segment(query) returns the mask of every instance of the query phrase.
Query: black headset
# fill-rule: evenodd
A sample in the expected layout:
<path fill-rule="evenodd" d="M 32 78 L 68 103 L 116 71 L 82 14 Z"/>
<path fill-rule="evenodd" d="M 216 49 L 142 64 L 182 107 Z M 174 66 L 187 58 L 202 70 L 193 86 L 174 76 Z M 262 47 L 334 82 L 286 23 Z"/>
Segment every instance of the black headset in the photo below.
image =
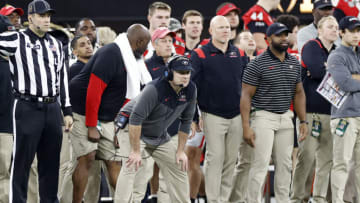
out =
<path fill-rule="evenodd" d="M 171 69 L 171 66 L 174 61 L 181 60 L 187 60 L 190 64 L 190 62 L 189 58 L 188 58 L 184 56 L 175 54 L 176 55 L 171 56 L 166 64 L 167 70 L 165 72 L 165 78 L 166 76 L 167 80 L 172 81 L 173 79 L 173 73 Z"/>

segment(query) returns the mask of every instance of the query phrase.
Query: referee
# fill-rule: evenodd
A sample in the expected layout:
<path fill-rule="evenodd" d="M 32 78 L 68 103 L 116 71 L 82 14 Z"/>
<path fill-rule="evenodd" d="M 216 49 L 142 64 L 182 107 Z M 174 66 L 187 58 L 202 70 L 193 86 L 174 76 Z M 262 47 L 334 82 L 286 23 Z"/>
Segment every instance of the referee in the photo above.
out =
<path fill-rule="evenodd" d="M 14 137 L 13 160 L 11 171 L 9 203 L 25 203 L 27 200 L 27 194 L 28 176 L 30 167 L 36 153 L 38 160 L 39 188 L 40 202 L 58 202 L 57 197 L 59 165 L 59 161 L 62 138 L 61 116 L 61 110 L 58 98 L 61 104 L 63 112 L 65 116 L 64 120 L 66 130 L 70 129 L 72 122 L 71 109 L 68 94 L 67 71 L 64 67 L 64 55 L 62 51 L 62 44 L 47 33 L 50 27 L 50 18 L 54 11 L 46 1 L 40 0 L 34 0 L 28 4 L 28 14 L 29 28 L 22 32 L 16 32 L 4 33 L 0 35 L 0 54 L 9 57 L 10 70 L 12 75 L 13 89 L 15 98 L 13 110 Z"/>

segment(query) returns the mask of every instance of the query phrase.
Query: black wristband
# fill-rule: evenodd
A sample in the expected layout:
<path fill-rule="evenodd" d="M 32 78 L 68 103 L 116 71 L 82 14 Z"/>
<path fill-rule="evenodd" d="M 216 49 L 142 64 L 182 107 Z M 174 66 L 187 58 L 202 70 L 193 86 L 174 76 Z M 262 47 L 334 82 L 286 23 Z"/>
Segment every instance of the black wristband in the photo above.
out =
<path fill-rule="evenodd" d="M 305 124 L 303 123 L 308 124 L 308 121 L 304 120 L 302 120 L 301 119 L 300 124 Z"/>

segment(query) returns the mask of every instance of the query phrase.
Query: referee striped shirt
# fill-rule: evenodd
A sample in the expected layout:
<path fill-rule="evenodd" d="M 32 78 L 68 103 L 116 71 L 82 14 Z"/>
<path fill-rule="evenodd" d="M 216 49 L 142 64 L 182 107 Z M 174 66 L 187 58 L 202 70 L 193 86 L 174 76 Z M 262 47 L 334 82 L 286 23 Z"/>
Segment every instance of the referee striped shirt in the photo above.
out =
<path fill-rule="evenodd" d="M 296 89 L 296 85 L 301 82 L 301 67 L 296 57 L 286 53 L 285 59 L 282 63 L 268 48 L 265 52 L 257 57 L 248 64 L 244 72 L 243 79 L 243 83 L 257 87 L 256 92 L 252 99 L 252 107 L 263 110 L 269 111 L 275 113 L 284 113 L 289 110 L 291 102 L 294 97 Z"/>
<path fill-rule="evenodd" d="M 68 88 L 68 76 L 66 67 L 64 65 L 64 54 L 61 42 L 56 39 L 47 32 L 44 37 L 39 37 L 29 29 L 22 32 L 8 32 L 0 34 L 0 54 L 4 56 L 9 56 L 10 68 L 13 86 L 14 91 L 21 94 L 39 97 L 55 97 L 60 95 L 60 101 L 65 115 L 71 114 L 70 102 Z"/>

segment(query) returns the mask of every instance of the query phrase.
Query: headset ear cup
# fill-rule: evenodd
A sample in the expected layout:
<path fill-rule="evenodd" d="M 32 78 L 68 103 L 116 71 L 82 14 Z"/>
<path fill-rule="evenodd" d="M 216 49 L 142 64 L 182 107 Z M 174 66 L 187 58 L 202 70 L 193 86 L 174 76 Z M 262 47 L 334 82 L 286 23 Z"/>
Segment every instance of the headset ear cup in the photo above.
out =
<path fill-rule="evenodd" d="M 171 81 L 173 80 L 173 72 L 170 70 L 169 69 L 168 76 L 168 80 Z"/>

